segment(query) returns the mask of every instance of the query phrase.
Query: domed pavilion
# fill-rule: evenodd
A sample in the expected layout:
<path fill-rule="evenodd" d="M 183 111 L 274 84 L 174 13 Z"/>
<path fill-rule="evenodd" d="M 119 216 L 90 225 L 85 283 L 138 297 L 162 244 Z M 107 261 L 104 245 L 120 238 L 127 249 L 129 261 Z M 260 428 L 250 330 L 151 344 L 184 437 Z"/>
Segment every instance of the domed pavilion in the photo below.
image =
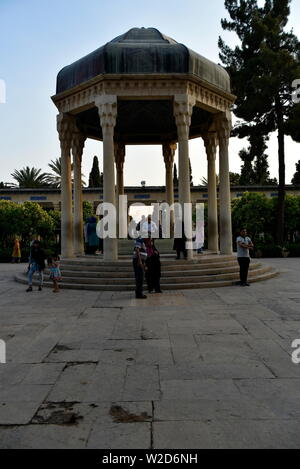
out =
<path fill-rule="evenodd" d="M 223 68 L 153 28 L 133 28 L 88 55 L 65 67 L 58 73 L 56 92 L 52 99 L 58 109 L 57 126 L 61 148 L 62 174 L 61 191 L 62 213 L 62 258 L 70 258 L 84 254 L 82 202 L 81 167 L 84 145 L 87 138 L 103 141 L 103 201 L 117 206 L 118 196 L 124 193 L 123 173 L 126 145 L 160 145 L 166 168 L 166 200 L 171 206 L 174 202 L 173 173 L 174 154 L 178 144 L 179 172 L 178 200 L 181 205 L 191 202 L 189 164 L 189 139 L 200 137 L 204 140 L 208 163 L 208 242 L 210 251 L 232 254 L 232 244 L 228 148 L 231 128 L 231 107 L 235 98 L 231 93 L 229 76 Z M 118 239 L 104 239 L 104 261 L 114 261 L 118 259 Z M 218 148 L 219 162 L 219 218 L 218 213 L 215 163 Z M 185 220 L 187 233 L 191 233 L 192 227 L 191 213 Z M 71 164 L 72 157 L 74 170 L 74 195 L 72 198 Z M 188 258 L 193 258 L 193 251 L 189 249 Z"/>

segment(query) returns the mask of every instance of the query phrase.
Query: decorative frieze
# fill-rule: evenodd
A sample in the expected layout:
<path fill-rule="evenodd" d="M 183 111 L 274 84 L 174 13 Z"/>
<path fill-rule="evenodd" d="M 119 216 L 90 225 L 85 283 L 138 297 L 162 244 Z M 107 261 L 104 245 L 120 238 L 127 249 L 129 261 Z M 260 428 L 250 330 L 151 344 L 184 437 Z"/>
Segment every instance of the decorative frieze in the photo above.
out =
<path fill-rule="evenodd" d="M 83 89 L 74 92 L 67 96 L 54 96 L 53 100 L 60 112 L 79 112 L 85 108 L 93 107 L 96 99 L 102 95 L 114 95 L 121 99 L 160 99 L 172 98 L 174 95 L 187 94 L 196 100 L 196 105 L 204 108 L 213 112 L 225 112 L 230 109 L 234 101 L 234 97 L 224 95 L 222 91 L 218 92 L 201 85 L 188 80 L 178 79 L 138 79 L 127 80 L 123 77 L 119 79 L 104 80 L 103 78 L 97 83 L 93 83 Z"/>

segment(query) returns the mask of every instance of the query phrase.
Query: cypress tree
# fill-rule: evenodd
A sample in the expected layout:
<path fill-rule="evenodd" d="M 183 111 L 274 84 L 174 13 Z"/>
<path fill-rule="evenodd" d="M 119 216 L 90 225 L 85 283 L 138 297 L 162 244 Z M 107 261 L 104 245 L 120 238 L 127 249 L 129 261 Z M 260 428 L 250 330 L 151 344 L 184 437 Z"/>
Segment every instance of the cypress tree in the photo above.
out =
<path fill-rule="evenodd" d="M 296 162 L 296 173 L 295 173 L 293 178 L 292 180 L 292 184 L 296 185 L 300 185 L 300 159 L 297 164 Z"/>
<path fill-rule="evenodd" d="M 174 164 L 173 177 L 173 182 L 174 188 L 178 188 L 178 181 L 177 168 L 176 164 Z"/>
<path fill-rule="evenodd" d="M 233 31 L 239 36 L 241 44 L 232 49 L 219 37 L 220 57 L 231 76 L 233 93 L 237 95 L 234 111 L 235 115 L 251 127 L 258 126 L 260 132 L 267 136 L 272 132 L 277 131 L 278 139 L 279 187 L 277 224 L 277 243 L 283 246 L 284 238 L 285 175 L 285 135 L 288 133 L 285 124 L 294 105 L 291 98 L 293 81 L 300 77 L 299 62 L 299 42 L 293 32 L 285 30 L 290 12 L 290 0 L 266 0 L 263 6 L 259 8 L 257 0 L 225 0 L 225 6 L 230 16 L 231 21 L 223 19 L 221 23 L 224 30 Z"/>
<path fill-rule="evenodd" d="M 94 156 L 93 160 L 93 164 L 92 169 L 89 176 L 89 187 L 94 187 L 92 188 L 100 187 L 102 186 L 103 180 L 103 174 L 101 178 L 101 176 L 99 168 L 99 164 L 98 157 L 96 156 Z"/>

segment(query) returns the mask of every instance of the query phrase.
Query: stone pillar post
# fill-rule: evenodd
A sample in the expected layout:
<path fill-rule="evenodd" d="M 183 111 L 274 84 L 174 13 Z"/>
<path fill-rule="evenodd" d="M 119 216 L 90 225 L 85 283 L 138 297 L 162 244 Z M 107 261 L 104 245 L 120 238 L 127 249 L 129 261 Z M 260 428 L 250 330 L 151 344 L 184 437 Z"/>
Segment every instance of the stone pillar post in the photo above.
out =
<path fill-rule="evenodd" d="M 72 145 L 73 162 L 74 182 L 74 248 L 74 252 L 76 256 L 84 255 L 84 248 L 83 225 L 83 211 L 82 188 L 82 172 L 81 168 L 82 162 L 82 155 L 85 141 L 86 137 L 78 131 L 73 132 Z"/>
<path fill-rule="evenodd" d="M 190 182 L 189 159 L 189 131 L 193 109 L 195 103 L 195 99 L 188 95 L 174 95 L 174 114 L 177 126 L 179 155 L 179 202 L 181 205 L 184 213 L 185 231 L 188 244 L 192 242 L 192 216 L 191 201 Z M 188 248 L 188 259 L 193 259 L 193 250 Z M 191 204 L 189 209 L 185 204 Z"/>
<path fill-rule="evenodd" d="M 208 190 L 208 249 L 217 252 L 219 251 L 218 228 L 217 198 L 216 173 L 216 164 L 217 136 L 216 132 L 209 132 L 203 136 L 204 144 L 205 145 L 208 163 L 208 174 L 207 178 Z"/>
<path fill-rule="evenodd" d="M 219 177 L 220 181 L 219 192 L 220 218 L 220 248 L 221 254 L 232 254 L 232 235 L 231 212 L 231 198 L 229 172 L 229 141 L 231 130 L 231 115 L 229 110 L 228 112 L 218 114 L 215 119 L 219 145 Z"/>
<path fill-rule="evenodd" d="M 103 137 L 103 202 L 109 203 L 116 207 L 115 188 L 115 177 L 114 154 L 114 128 L 116 123 L 117 109 L 117 97 L 112 95 L 103 95 L 96 98 L 95 103 L 98 109 Z M 117 238 L 104 238 L 104 261 L 114 261 L 118 259 Z"/>
<path fill-rule="evenodd" d="M 125 194 L 124 187 L 124 173 L 125 151 L 125 144 L 119 143 L 115 143 L 115 159 L 117 174 L 116 196 L 117 214 L 118 220 L 117 218 L 118 233 L 119 237 L 128 232 L 126 227 L 127 221 L 127 216 L 124 219 L 123 208 L 124 207 L 120 207 L 119 200 L 119 196 Z M 121 213 L 119 212 L 121 208 Z M 127 215 L 127 211 L 126 214 Z"/>
<path fill-rule="evenodd" d="M 176 143 L 163 143 L 163 153 L 166 171 L 166 202 L 170 205 L 168 206 L 173 206 L 174 202 L 174 194 L 173 173 L 173 169 L 174 157 L 177 146 Z M 170 217 L 171 233 L 173 232 L 174 222 L 174 212 L 172 209 L 170 212 Z"/>
<path fill-rule="evenodd" d="M 73 121 L 72 117 L 66 114 L 60 113 L 57 117 L 57 129 L 59 136 L 61 151 L 61 254 L 63 258 L 70 258 L 74 256 L 73 241 L 72 207 L 72 192 L 71 169 L 71 147 L 72 139 Z"/>

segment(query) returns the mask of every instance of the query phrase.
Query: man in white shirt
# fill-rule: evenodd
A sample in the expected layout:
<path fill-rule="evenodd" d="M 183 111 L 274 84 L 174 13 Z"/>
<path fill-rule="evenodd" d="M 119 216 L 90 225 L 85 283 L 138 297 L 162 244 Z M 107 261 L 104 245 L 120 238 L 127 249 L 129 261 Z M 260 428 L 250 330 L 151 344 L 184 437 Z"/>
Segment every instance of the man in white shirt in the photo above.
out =
<path fill-rule="evenodd" d="M 247 230 L 244 228 L 240 230 L 240 236 L 237 237 L 237 256 L 240 268 L 240 286 L 250 286 L 247 281 L 250 262 L 250 257 L 249 250 L 253 250 L 254 246 L 251 240 L 247 235 Z"/>
<path fill-rule="evenodd" d="M 147 221 L 144 222 L 141 226 L 141 236 L 144 238 L 150 237 L 153 238 L 157 238 L 159 237 L 159 233 L 158 228 L 156 224 L 152 219 L 151 215 L 149 215 Z"/>

